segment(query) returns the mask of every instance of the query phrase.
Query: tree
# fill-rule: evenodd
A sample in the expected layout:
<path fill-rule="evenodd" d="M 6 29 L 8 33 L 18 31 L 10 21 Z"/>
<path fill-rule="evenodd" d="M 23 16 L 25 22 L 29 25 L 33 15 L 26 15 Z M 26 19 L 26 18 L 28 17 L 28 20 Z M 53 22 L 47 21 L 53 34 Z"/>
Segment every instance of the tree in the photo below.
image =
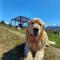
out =
<path fill-rule="evenodd" d="M 2 20 L 0 23 L 3 24 L 4 24 L 6 23 Z"/>

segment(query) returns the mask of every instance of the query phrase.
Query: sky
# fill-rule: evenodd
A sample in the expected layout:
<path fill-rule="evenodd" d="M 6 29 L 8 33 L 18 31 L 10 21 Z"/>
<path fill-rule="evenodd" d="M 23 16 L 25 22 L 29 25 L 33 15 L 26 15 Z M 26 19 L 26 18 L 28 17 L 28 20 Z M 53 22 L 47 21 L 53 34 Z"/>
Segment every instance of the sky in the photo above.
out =
<path fill-rule="evenodd" d="M 18 16 L 25 16 L 32 19 L 33 18 L 40 18 L 48 25 L 56 25 L 54 24 L 60 25 L 60 0 L 0 0 L 0 21 L 3 20 L 7 22 L 11 21 L 9 20 L 11 19 Z"/>

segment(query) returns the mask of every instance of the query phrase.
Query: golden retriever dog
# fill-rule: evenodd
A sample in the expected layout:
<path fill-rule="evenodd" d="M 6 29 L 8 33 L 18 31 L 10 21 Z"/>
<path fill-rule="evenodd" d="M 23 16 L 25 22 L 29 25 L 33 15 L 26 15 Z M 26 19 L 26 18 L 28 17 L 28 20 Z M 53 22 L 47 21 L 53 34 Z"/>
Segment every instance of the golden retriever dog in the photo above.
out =
<path fill-rule="evenodd" d="M 48 38 L 47 34 L 44 28 L 45 24 L 42 20 L 38 18 L 35 18 L 31 20 L 28 22 L 28 27 L 26 31 L 26 39 L 25 52 L 26 57 L 23 59 L 28 60 L 42 60 L 44 56 L 44 48 L 47 46 L 49 46 L 49 44 L 55 44 L 55 42 L 49 41 Z"/>

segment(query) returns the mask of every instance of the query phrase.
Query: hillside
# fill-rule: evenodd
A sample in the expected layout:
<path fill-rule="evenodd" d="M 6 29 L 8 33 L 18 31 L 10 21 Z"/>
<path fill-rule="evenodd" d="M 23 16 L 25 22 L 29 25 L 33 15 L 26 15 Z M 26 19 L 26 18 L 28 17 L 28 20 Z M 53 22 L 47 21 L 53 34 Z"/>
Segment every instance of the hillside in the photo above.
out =
<path fill-rule="evenodd" d="M 6 52 L 11 49 L 17 45 L 18 45 L 22 43 L 24 38 L 24 34 L 23 34 L 20 32 L 15 30 L 15 31 L 12 29 L 7 28 L 9 27 L 4 26 L 0 26 L 0 58 L 1 56 L 4 52 Z"/>
<path fill-rule="evenodd" d="M 7 27 L 5 26 L 0 26 L 0 60 L 1 60 L 1 58 L 3 54 L 4 53 L 9 51 L 15 47 L 17 45 L 19 45 L 24 42 L 24 32 L 22 31 L 17 31 L 16 29 Z M 56 46 L 59 47 L 60 47 L 60 41 L 57 41 L 58 37 L 60 39 L 57 35 L 53 36 L 53 34 L 48 33 L 49 39 L 52 40 L 56 41 L 57 43 L 57 45 L 54 47 L 51 46 L 51 47 L 45 49 L 45 58 L 44 56 L 45 60 L 60 60 L 60 48 L 55 48 Z M 11 60 L 13 60 L 12 57 Z M 13 56 L 14 58 L 14 55 Z"/>
<path fill-rule="evenodd" d="M 60 26 L 48 26 L 47 25 L 46 30 L 60 30 Z"/>

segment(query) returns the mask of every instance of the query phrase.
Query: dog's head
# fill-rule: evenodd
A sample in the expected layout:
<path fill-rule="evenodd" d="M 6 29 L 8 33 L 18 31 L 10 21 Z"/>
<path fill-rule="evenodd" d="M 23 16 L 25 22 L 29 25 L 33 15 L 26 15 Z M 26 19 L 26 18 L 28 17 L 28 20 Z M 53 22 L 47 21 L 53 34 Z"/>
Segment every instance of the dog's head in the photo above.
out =
<path fill-rule="evenodd" d="M 36 18 L 32 19 L 32 20 L 28 22 L 28 30 L 31 35 L 38 36 L 40 35 L 44 27 L 44 23 L 42 22 L 43 21 L 37 18 Z"/>
<path fill-rule="evenodd" d="M 42 21 L 42 20 L 38 18 L 36 18 L 32 19 L 32 20 L 28 22 L 28 26 L 26 36 L 28 44 L 29 42 L 29 47 L 34 50 L 37 50 L 39 47 L 39 45 L 43 31 L 45 23 L 43 22 Z"/>

